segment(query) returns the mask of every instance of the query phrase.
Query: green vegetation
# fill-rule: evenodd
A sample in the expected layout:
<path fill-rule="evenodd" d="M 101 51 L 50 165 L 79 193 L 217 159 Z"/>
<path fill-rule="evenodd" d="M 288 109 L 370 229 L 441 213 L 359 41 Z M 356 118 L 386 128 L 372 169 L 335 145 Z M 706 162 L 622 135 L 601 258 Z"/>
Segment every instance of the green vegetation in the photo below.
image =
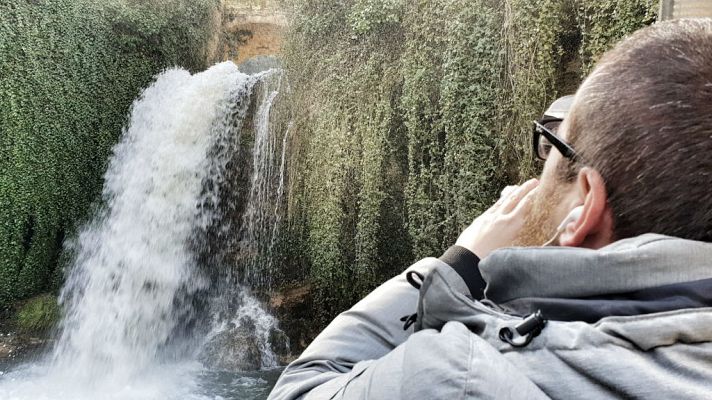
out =
<path fill-rule="evenodd" d="M 655 0 L 541 0 L 349 0 L 326 2 L 319 0 L 283 0 L 292 17 L 290 31 L 286 34 L 285 61 L 291 87 L 290 103 L 294 120 L 289 213 L 285 260 L 291 260 L 291 278 L 309 280 L 314 284 L 316 309 L 322 322 L 348 307 L 369 290 L 421 257 L 440 255 L 472 219 L 487 208 L 504 185 L 535 175 L 539 166 L 533 162 L 529 148 L 530 124 L 556 96 L 572 93 L 600 54 L 627 34 L 654 21 L 658 6 Z"/>
<path fill-rule="evenodd" d="M 10 303 L 56 287 L 63 252 L 62 243 L 89 214 L 91 204 L 98 199 L 109 154 L 120 133 L 131 103 L 156 73 L 169 66 L 179 65 L 196 70 L 205 68 L 209 58 L 214 22 L 219 24 L 219 0 L 25 0 L 0 3 L 0 310 L 7 308 Z M 34 316 L 44 313 L 45 308 L 33 308 L 25 314 L 31 327 Z"/>
<path fill-rule="evenodd" d="M 316 316 L 321 323 L 349 306 L 373 287 L 419 258 L 439 255 L 471 220 L 489 206 L 502 186 L 535 175 L 538 167 L 529 153 L 529 125 L 556 96 L 572 93 L 600 54 L 623 36 L 655 20 L 657 0 L 339 0 L 281 0 L 291 17 L 284 57 L 291 89 L 280 107 L 293 121 L 290 142 L 288 216 L 273 273 L 279 282 L 310 281 L 314 289 Z M 220 0 L 19 0 L 0 3 L 0 312 L 14 301 L 56 288 L 63 260 L 71 258 L 61 245 L 90 214 L 92 203 L 98 200 L 108 156 L 120 133 L 131 103 L 154 75 L 167 66 L 180 65 L 195 70 L 205 68 L 217 43 Z M 57 315 L 49 298 L 41 298 L 21 311 L 20 324 L 34 330 L 42 316 Z"/>
<path fill-rule="evenodd" d="M 16 318 L 15 325 L 18 331 L 23 333 L 38 334 L 44 333 L 52 329 L 59 320 L 60 310 L 56 296 L 46 294 L 40 296 L 34 297 L 24 302 L 20 307 L 16 314 Z"/>

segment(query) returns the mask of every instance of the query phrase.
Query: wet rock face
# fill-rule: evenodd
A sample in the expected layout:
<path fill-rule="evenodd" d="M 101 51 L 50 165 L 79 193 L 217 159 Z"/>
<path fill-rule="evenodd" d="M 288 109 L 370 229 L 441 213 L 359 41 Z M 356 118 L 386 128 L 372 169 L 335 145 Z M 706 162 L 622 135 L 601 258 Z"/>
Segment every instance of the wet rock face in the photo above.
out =
<path fill-rule="evenodd" d="M 286 355 L 283 356 L 279 351 L 278 345 L 273 344 L 274 352 L 279 356 L 282 363 L 286 364 L 301 353 L 307 346 L 319 334 L 318 324 L 314 320 L 314 305 L 311 285 L 306 284 L 289 287 L 285 287 L 278 291 L 271 293 L 269 300 L 270 307 L 280 322 L 280 333 L 286 335 L 290 346 Z"/>
<path fill-rule="evenodd" d="M 201 360 L 208 368 L 234 372 L 259 370 L 261 366 L 261 356 L 254 322 L 247 318 L 243 318 L 240 322 L 240 326 L 233 326 L 218 334 L 210 340 L 202 354 Z"/>
<path fill-rule="evenodd" d="M 208 367 L 212 369 L 235 372 L 259 370 L 262 366 L 262 352 L 260 348 L 259 333 L 254 321 L 246 317 L 239 319 L 239 325 L 231 324 L 223 331 L 214 336 L 205 346 L 201 356 L 201 361 Z M 291 361 L 291 356 L 288 336 L 278 328 L 272 327 L 269 332 L 269 336 L 267 342 L 280 364 L 285 364 Z"/>
<path fill-rule="evenodd" d="M 272 350 L 279 359 L 280 364 L 287 364 L 291 360 L 291 356 L 289 344 L 289 339 L 286 333 L 279 329 L 272 328 L 269 334 L 269 338 L 268 342 Z"/>
<path fill-rule="evenodd" d="M 7 333 L 0 332 L 0 372 L 10 366 L 19 364 L 32 358 L 38 355 L 51 344 L 51 340 L 45 337 L 35 337 L 27 334 Z"/>
<path fill-rule="evenodd" d="M 237 66 L 240 71 L 246 74 L 255 74 L 259 72 L 266 71 L 270 69 L 276 69 L 281 68 L 281 62 L 277 57 L 273 56 L 269 56 L 259 55 L 246 60 Z"/>

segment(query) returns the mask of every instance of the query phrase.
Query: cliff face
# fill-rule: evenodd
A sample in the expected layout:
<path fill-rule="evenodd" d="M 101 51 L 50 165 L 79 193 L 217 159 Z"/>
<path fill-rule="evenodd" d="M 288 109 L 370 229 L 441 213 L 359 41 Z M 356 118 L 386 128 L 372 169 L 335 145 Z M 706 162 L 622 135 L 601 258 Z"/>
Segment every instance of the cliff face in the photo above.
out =
<path fill-rule="evenodd" d="M 285 15 L 279 8 L 276 2 L 272 0 L 223 0 L 223 32 L 224 38 L 219 49 L 223 59 L 229 59 L 238 64 L 256 56 L 269 55 L 274 55 L 280 52 L 283 39 L 283 33 L 287 23 Z"/>

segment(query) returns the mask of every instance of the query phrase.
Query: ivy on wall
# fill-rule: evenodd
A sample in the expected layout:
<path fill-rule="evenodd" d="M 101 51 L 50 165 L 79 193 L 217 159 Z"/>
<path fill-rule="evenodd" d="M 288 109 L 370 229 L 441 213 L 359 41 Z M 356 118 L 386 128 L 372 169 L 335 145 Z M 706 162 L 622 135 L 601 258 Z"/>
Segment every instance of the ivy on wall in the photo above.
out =
<path fill-rule="evenodd" d="M 312 282 L 318 313 L 323 323 L 417 259 L 441 254 L 468 223 L 491 204 L 504 185 L 518 182 L 539 173 L 530 153 L 530 125 L 556 97 L 572 93 L 600 54 L 630 32 L 654 21 L 658 2 L 650 0 L 610 0 L 593 3 L 581 0 L 395 0 L 344 0 L 328 4 L 318 0 L 282 0 L 291 17 L 285 45 L 285 63 L 291 85 L 290 106 L 295 116 L 289 205 L 288 252 L 299 277 Z"/>
<path fill-rule="evenodd" d="M 0 311 L 15 300 L 54 288 L 57 282 L 63 242 L 89 214 L 91 203 L 98 198 L 102 185 L 102 178 L 111 149 L 119 136 L 131 103 L 156 73 L 168 66 L 179 65 L 196 70 L 205 68 L 208 61 L 215 17 L 220 5 L 218 0 L 170 0 L 161 2 L 117 0 L 19 0 L 0 3 Z"/>
<path fill-rule="evenodd" d="M 620 39 L 644 26 L 654 23 L 659 9 L 659 0 L 617 0 L 585 1 L 581 0 L 576 3 L 577 9 L 576 18 L 582 34 L 582 42 L 580 48 L 580 53 L 582 64 L 582 76 L 588 74 L 600 55 L 615 44 Z"/>
<path fill-rule="evenodd" d="M 572 93 L 599 56 L 623 36 L 655 20 L 656 0 L 538 0 L 281 0 L 291 18 L 283 55 L 290 85 L 286 115 L 294 116 L 290 142 L 288 216 L 277 264 L 283 280 L 312 281 L 319 319 L 324 322 L 418 258 L 440 255 L 471 220 L 488 207 L 503 186 L 535 175 L 539 167 L 529 155 L 529 125 L 556 96 Z M 193 69 L 204 69 L 213 49 L 218 0 L 107 0 L 22 0 L 0 4 L 0 305 L 52 288 L 63 258 L 62 243 L 90 213 L 91 205 L 98 197 L 109 153 L 120 133 L 132 100 L 160 69 L 176 64 Z"/>

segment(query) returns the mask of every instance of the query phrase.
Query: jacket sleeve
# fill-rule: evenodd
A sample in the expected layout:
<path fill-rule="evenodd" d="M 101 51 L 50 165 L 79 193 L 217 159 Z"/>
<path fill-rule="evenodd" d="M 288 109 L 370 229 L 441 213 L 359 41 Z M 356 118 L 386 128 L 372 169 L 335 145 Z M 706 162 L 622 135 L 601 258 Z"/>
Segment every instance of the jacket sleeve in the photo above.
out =
<path fill-rule="evenodd" d="M 298 359 L 293 362 L 285 369 L 269 397 L 270 400 L 307 399 L 329 399 L 342 390 L 349 381 L 364 372 L 372 362 L 386 356 L 398 346 L 406 341 L 413 333 L 412 326 L 405 330 L 401 318 L 416 312 L 420 292 L 406 281 L 406 272 L 415 271 L 425 276 L 430 271 L 438 266 L 448 264 L 436 258 L 426 258 L 409 267 L 406 271 L 383 284 L 351 308 L 334 319 L 307 348 Z"/>

